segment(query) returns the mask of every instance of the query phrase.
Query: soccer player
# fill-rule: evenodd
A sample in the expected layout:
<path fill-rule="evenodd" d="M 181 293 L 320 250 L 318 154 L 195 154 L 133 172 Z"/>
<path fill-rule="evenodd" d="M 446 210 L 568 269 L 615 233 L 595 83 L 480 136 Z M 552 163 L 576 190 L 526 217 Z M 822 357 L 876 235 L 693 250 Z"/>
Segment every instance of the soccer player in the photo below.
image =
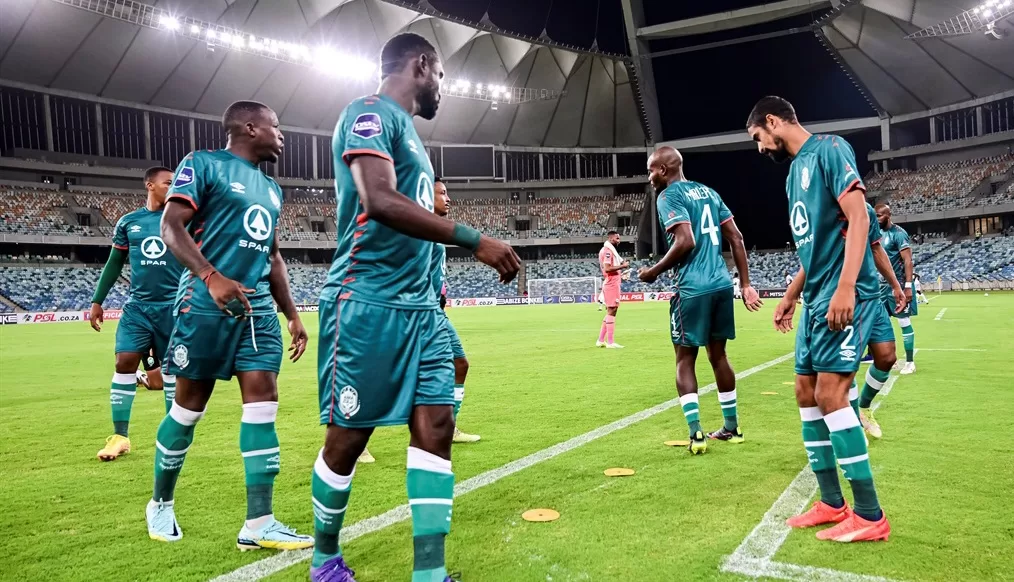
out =
<path fill-rule="evenodd" d="M 733 283 L 733 293 L 734 299 L 742 299 L 742 290 L 741 281 L 738 272 L 734 274 L 732 279 Z"/>
<path fill-rule="evenodd" d="M 901 226 L 894 224 L 891 219 L 892 213 L 889 205 L 882 203 L 876 205 L 876 213 L 883 233 L 882 246 L 889 256 L 895 273 L 899 281 L 903 281 L 906 303 L 906 308 L 896 311 L 896 303 L 889 289 L 885 285 L 881 290 L 881 296 L 885 306 L 890 314 L 898 319 L 902 332 L 906 361 L 900 372 L 904 375 L 911 374 L 917 370 L 914 361 L 914 331 L 910 318 L 918 314 L 918 303 L 912 299 L 914 289 L 913 280 L 914 267 L 908 233 Z"/>
<path fill-rule="evenodd" d="M 465 383 L 469 368 L 469 363 L 456 330 L 449 318 L 445 323 L 451 347 L 454 367 L 454 410 L 453 414 L 455 423 L 453 438 L 453 443 L 472 443 L 480 440 L 481 436 L 462 432 L 457 425 L 457 417 L 463 402 L 465 391 Z M 434 291 L 438 294 L 441 310 L 446 309 L 447 297 L 446 274 L 446 250 L 444 245 L 435 242 L 431 271 Z M 451 203 L 446 184 L 439 178 L 434 178 L 434 211 L 438 216 L 447 217 Z"/>
<path fill-rule="evenodd" d="M 722 237 L 729 241 L 737 270 L 740 275 L 744 302 L 750 311 L 757 311 L 762 304 L 756 290 L 751 286 L 745 245 L 731 213 L 714 189 L 684 178 L 682 155 L 673 147 L 661 147 L 648 158 L 649 181 L 658 195 L 656 203 L 660 225 L 667 234 L 670 249 L 654 266 L 641 268 L 638 273 L 641 282 L 652 283 L 664 272 L 678 267 L 675 294 L 670 301 L 670 331 L 676 355 L 676 383 L 682 409 L 689 428 L 691 454 L 704 454 L 707 449 L 707 441 L 701 427 L 696 373 L 695 368 L 699 347 L 705 346 L 716 378 L 724 426 L 706 436 L 712 439 L 741 443 L 745 440 L 738 423 L 735 376 L 726 354 L 726 342 L 735 338 L 732 282 L 722 252 Z"/>
<path fill-rule="evenodd" d="M 622 271 L 629 267 L 629 262 L 622 259 L 615 247 L 621 241 L 618 231 L 609 231 L 598 258 L 600 267 L 604 278 L 602 293 L 603 302 L 606 307 L 606 314 L 600 328 L 600 334 L 595 346 L 613 349 L 624 348 L 615 342 L 614 337 L 615 320 L 620 300 Z"/>
<path fill-rule="evenodd" d="M 413 582 L 448 581 L 443 548 L 450 527 L 454 480 L 450 456 L 454 427 L 454 369 L 450 343 L 431 278 L 434 242 L 468 248 L 479 261 L 496 268 L 503 283 L 513 280 L 520 268 L 520 259 L 509 245 L 434 214 L 433 170 L 412 118 L 433 119 L 439 103 L 443 66 L 434 47 L 422 36 L 405 32 L 390 39 L 381 50 L 381 84 L 376 94 L 354 100 L 340 115 L 332 141 L 337 197 L 337 244 L 334 260 L 321 294 L 318 363 L 320 422 L 326 426 L 325 443 L 313 467 L 312 492 L 316 543 L 310 569 L 312 581 L 351 582 L 354 574 L 343 559 L 339 539 L 357 459 L 377 426 L 409 424 L 410 439 L 407 454 L 407 487 L 413 525 Z"/>
<path fill-rule="evenodd" d="M 275 427 L 278 405 L 277 378 L 284 350 L 275 302 L 289 323 L 291 361 L 297 361 L 306 349 L 307 336 L 291 295 L 285 263 L 278 249 L 276 231 L 281 205 L 281 188 L 257 167 L 261 162 L 277 162 L 284 144 L 276 115 L 268 106 L 251 100 L 232 103 L 223 115 L 223 126 L 228 139 L 225 149 L 189 153 L 177 168 L 162 221 L 162 236 L 171 251 L 189 272 L 181 280 L 175 307 L 176 319 L 166 358 L 166 370 L 179 378 L 174 403 L 157 430 L 153 495 L 145 510 L 150 538 L 173 543 L 183 536 L 174 512 L 174 490 L 187 453 L 193 441 L 195 426 L 202 417 L 217 381 L 237 377 L 243 405 L 238 442 L 244 465 L 247 500 L 246 520 L 236 540 L 239 550 L 310 548 L 314 538 L 298 534 L 275 518 L 272 511 L 273 484 L 280 467 L 279 441 Z"/>
<path fill-rule="evenodd" d="M 172 307 L 182 267 L 172 254 L 168 253 L 159 230 L 167 193 L 172 182 L 173 174 L 167 167 L 153 167 L 146 171 L 144 180 L 147 196 L 145 206 L 121 217 L 114 228 L 112 248 L 93 296 L 89 317 L 91 327 L 100 332 L 103 322 L 102 303 L 121 274 L 123 266 L 129 260 L 131 268 L 130 288 L 116 332 L 115 343 L 115 367 L 110 394 L 114 434 L 106 438 L 105 446 L 96 454 L 101 461 L 110 461 L 130 452 L 131 448 L 128 432 L 131 410 L 137 387 L 136 371 L 143 361 L 147 370 L 157 369 L 156 360 L 148 357 L 151 349 L 155 356 L 165 353 L 173 326 Z M 173 398 L 176 378 L 170 375 L 160 378 L 154 372 L 149 380 L 149 389 L 163 389 L 167 413 Z"/>
<path fill-rule="evenodd" d="M 849 403 L 848 394 L 859 365 L 859 350 L 868 343 L 880 304 L 878 285 L 869 243 L 869 218 L 864 197 L 865 187 L 855 169 L 854 153 L 848 143 L 836 135 L 811 135 L 798 121 L 791 103 L 780 97 L 764 97 L 754 106 L 745 125 L 759 152 L 778 162 L 793 159 L 786 184 L 790 226 L 803 272 L 775 309 L 774 326 L 784 333 L 792 328 L 792 315 L 800 292 L 805 300 L 795 347 L 795 391 L 802 421 L 803 440 L 822 495 L 809 511 L 786 520 L 790 527 L 834 526 L 817 533 L 817 539 L 845 542 L 887 539 L 891 528 L 878 502 L 864 434 L 857 415 Z M 855 508 L 850 508 L 842 497 L 836 463 L 841 467 L 853 491 Z"/>
<path fill-rule="evenodd" d="M 864 386 L 861 395 L 854 379 L 849 394 L 850 403 L 858 416 L 865 431 L 873 438 L 882 438 L 882 429 L 874 417 L 871 407 L 872 402 L 887 380 L 897 359 L 894 333 L 887 310 L 879 310 L 872 327 L 868 351 L 872 364 L 867 370 Z M 903 308 L 906 302 L 905 296 L 893 270 L 890 260 L 881 243 L 882 235 L 874 208 L 868 202 L 865 206 L 870 222 L 868 236 L 872 255 L 867 256 L 866 260 L 873 259 L 877 271 L 884 277 L 884 285 L 893 296 L 898 309 Z"/>

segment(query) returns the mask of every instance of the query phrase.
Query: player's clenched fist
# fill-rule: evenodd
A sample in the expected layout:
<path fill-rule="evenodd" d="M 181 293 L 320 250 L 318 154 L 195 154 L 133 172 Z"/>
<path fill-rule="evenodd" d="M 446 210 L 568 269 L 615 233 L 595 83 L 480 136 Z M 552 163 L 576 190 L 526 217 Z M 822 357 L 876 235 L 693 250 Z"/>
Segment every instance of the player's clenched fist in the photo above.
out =
<path fill-rule="evenodd" d="M 474 253 L 475 258 L 481 262 L 495 269 L 499 274 L 500 282 L 506 284 L 513 280 L 520 270 L 521 262 L 519 257 L 510 245 L 502 241 L 484 235 L 479 239 L 479 244 Z"/>

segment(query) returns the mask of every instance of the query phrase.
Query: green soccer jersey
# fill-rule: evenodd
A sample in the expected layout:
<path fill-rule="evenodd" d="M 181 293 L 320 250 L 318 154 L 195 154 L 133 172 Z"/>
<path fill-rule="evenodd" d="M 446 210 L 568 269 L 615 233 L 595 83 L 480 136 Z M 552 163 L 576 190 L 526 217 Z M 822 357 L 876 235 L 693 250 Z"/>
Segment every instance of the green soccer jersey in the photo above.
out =
<path fill-rule="evenodd" d="M 883 230 L 882 235 L 881 243 L 889 258 L 894 272 L 900 284 L 905 287 L 906 283 L 905 274 L 905 266 L 901 251 L 910 248 L 910 243 L 909 236 L 906 230 L 899 225 L 893 224 L 890 228 Z"/>
<path fill-rule="evenodd" d="M 869 246 L 864 257 L 864 265 L 868 263 L 872 265 L 874 273 L 878 273 L 872 251 L 873 245 L 881 242 L 882 235 L 874 208 L 868 203 L 866 203 L 867 214 L 870 221 L 870 225 L 868 231 L 868 236 Z"/>
<path fill-rule="evenodd" d="M 722 253 L 722 237 L 720 225 L 734 217 L 718 194 L 713 189 L 692 180 L 672 183 L 659 195 L 656 202 L 660 226 L 666 233 L 669 246 L 673 245 L 674 237 L 668 230 L 679 223 L 689 223 L 696 244 L 679 266 L 676 279 L 676 287 L 681 296 L 690 297 L 714 292 L 732 287 L 732 281 Z"/>
<path fill-rule="evenodd" d="M 793 160 L 786 183 L 789 211 L 789 225 L 805 275 L 803 299 L 810 308 L 818 308 L 827 304 L 836 291 L 845 256 L 845 233 L 848 226 L 844 219 L 838 199 L 855 185 L 865 191 L 865 187 L 857 173 L 853 149 L 843 138 L 832 135 L 812 135 L 805 143 Z M 858 274 L 855 286 L 857 296 L 861 301 L 879 297 L 879 285 L 867 239 L 866 254 Z M 869 233 L 863 233 L 868 240 Z"/>
<path fill-rule="evenodd" d="M 196 212 L 188 228 L 204 256 L 223 276 L 237 281 L 255 291 L 247 296 L 255 315 L 275 314 L 269 283 L 270 257 L 281 207 L 281 190 L 276 182 L 261 171 L 258 167 L 226 150 L 194 152 L 186 156 L 177 169 L 167 199 L 189 204 Z M 176 308 L 181 312 L 216 314 L 222 313 L 210 296 L 205 285 L 189 272 L 180 281 Z"/>
<path fill-rule="evenodd" d="M 321 300 L 351 300 L 400 309 L 420 310 L 437 309 L 439 304 L 431 279 L 431 266 L 434 256 L 433 243 L 408 236 L 367 218 L 348 164 L 357 155 L 373 155 L 394 163 L 398 191 L 432 213 L 434 206 L 433 170 L 422 140 L 416 132 L 411 115 L 388 96 L 373 95 L 355 100 L 347 106 L 339 118 L 332 141 L 337 201 L 337 243 L 333 262 L 321 294 Z"/>
<path fill-rule="evenodd" d="M 438 298 L 442 295 L 446 295 L 446 247 L 442 244 L 434 243 L 433 248 L 430 279 L 432 287 Z"/>
<path fill-rule="evenodd" d="M 124 215 L 116 224 L 113 236 L 113 247 L 128 252 L 131 270 L 128 302 L 163 303 L 173 303 L 177 293 L 178 285 L 183 268 L 169 250 L 160 236 L 160 225 L 162 210 L 152 212 L 145 207 Z"/>

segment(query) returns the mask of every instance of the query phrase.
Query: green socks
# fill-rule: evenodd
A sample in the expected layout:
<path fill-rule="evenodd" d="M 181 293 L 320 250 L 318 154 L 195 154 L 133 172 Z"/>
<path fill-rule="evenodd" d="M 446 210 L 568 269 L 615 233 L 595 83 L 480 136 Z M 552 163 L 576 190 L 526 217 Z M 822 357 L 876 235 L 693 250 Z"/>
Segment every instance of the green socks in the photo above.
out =
<path fill-rule="evenodd" d="M 800 408 L 800 414 L 802 422 L 802 434 L 810 465 L 817 479 L 822 502 L 833 507 L 839 508 L 845 505 L 838 476 L 835 455 L 828 428 L 818 407 Z"/>
<path fill-rule="evenodd" d="M 454 408 L 453 413 L 455 422 L 459 411 L 462 405 L 465 389 L 464 384 L 454 384 Z"/>
<path fill-rule="evenodd" d="M 699 407 L 699 398 L 697 393 L 691 393 L 678 397 L 689 428 L 690 436 L 701 430 Z"/>
<path fill-rule="evenodd" d="M 858 417 L 859 411 L 860 406 L 859 405 L 860 400 L 859 391 L 854 377 L 848 394 L 850 406 Z"/>
<path fill-rule="evenodd" d="M 126 374 L 114 373 L 112 380 L 110 392 L 110 400 L 114 430 L 115 434 L 127 437 L 132 405 L 136 394 L 136 378 L 134 374 Z"/>
<path fill-rule="evenodd" d="M 878 369 L 871 365 L 867 371 L 865 383 L 860 396 L 859 405 L 860 408 L 869 408 L 873 400 L 879 393 L 890 374 L 890 370 L 884 371 Z"/>
<path fill-rule="evenodd" d="M 280 469 L 280 448 L 275 426 L 278 406 L 278 402 L 256 402 L 244 404 L 240 430 L 240 449 L 243 459 L 247 492 L 247 521 L 272 514 L 272 504 L 273 482 Z"/>
<path fill-rule="evenodd" d="M 417 448 L 409 447 L 407 463 L 407 487 L 413 525 L 414 560 L 412 582 L 443 582 L 447 576 L 445 565 L 444 540 L 450 529 L 454 488 L 454 476 L 451 470 L 451 462 Z"/>
<path fill-rule="evenodd" d="M 846 478 L 850 483 L 854 498 L 854 513 L 867 520 L 876 521 L 881 518 L 882 514 L 874 486 L 866 441 L 858 418 L 851 408 L 847 407 L 824 415 L 824 421 L 829 431 L 834 454 Z"/>
<path fill-rule="evenodd" d="M 914 330 L 909 319 L 904 317 L 904 320 L 898 320 L 902 327 L 903 343 L 906 354 L 906 362 L 914 362 Z"/>
<path fill-rule="evenodd" d="M 354 472 L 346 476 L 339 475 L 332 471 L 324 461 L 322 448 L 314 465 L 311 485 L 314 520 L 315 542 L 312 563 L 312 567 L 319 567 L 329 560 L 341 554 L 339 539 L 343 521 L 348 504 Z"/>
<path fill-rule="evenodd" d="M 718 392 L 718 400 L 721 407 L 724 423 L 724 428 L 730 432 L 734 431 L 738 428 L 737 399 L 736 391 L 734 388 L 731 392 Z"/>
<path fill-rule="evenodd" d="M 195 424 L 204 416 L 204 411 L 193 411 L 185 409 L 175 403 L 160 424 L 157 431 L 155 460 L 153 500 L 168 502 L 173 500 L 176 483 L 184 462 L 186 453 L 193 441 Z"/>
<path fill-rule="evenodd" d="M 174 400 L 176 389 L 176 376 L 172 375 L 163 375 L 163 392 L 165 403 L 165 408 L 167 415 Z"/>

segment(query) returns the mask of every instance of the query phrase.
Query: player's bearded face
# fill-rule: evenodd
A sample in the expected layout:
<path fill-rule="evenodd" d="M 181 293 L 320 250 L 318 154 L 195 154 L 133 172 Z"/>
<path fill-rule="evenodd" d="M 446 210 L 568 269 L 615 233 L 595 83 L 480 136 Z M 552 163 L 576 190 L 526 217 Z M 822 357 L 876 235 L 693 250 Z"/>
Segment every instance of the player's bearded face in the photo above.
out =
<path fill-rule="evenodd" d="M 750 132 L 751 136 L 757 144 L 758 152 L 768 157 L 776 163 L 783 163 L 790 158 L 784 139 L 776 135 L 767 127 L 761 127 L 755 126 L 750 128 Z"/>
<path fill-rule="evenodd" d="M 417 96 L 419 107 L 419 116 L 428 120 L 432 120 L 436 115 L 441 97 L 440 92 L 440 86 L 443 75 L 443 67 L 439 60 L 435 58 L 431 58 L 424 61 L 422 68 L 424 77 Z"/>

